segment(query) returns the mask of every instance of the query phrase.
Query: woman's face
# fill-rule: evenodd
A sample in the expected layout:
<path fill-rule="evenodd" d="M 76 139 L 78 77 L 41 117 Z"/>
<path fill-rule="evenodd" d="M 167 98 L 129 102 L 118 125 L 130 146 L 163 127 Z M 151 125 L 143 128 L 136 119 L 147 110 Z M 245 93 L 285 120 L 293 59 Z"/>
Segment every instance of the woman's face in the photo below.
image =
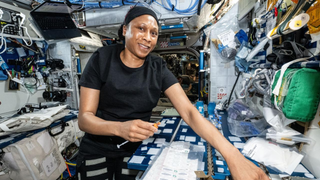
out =
<path fill-rule="evenodd" d="M 123 31 L 123 35 L 125 36 L 126 48 L 132 53 L 136 56 L 141 59 L 143 59 L 154 49 L 157 42 L 158 36 L 158 26 L 157 22 L 153 16 L 147 15 L 143 15 L 134 19 L 126 26 L 124 26 Z"/>

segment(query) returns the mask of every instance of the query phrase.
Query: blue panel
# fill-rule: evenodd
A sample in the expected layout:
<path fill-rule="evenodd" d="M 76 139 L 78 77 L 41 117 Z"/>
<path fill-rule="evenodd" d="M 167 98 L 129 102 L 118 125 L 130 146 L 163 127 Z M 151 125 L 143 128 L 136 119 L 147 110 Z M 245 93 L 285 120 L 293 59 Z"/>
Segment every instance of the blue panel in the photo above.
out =
<path fill-rule="evenodd" d="M 183 28 L 183 24 L 178 24 L 174 25 L 162 26 L 161 27 L 162 30 L 170 29 L 174 29 Z"/>

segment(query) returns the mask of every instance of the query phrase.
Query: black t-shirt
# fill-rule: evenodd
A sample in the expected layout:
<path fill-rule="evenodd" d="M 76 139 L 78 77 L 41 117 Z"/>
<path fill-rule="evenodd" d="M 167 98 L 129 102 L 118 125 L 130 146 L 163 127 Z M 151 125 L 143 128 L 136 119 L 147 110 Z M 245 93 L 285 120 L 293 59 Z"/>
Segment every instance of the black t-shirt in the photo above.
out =
<path fill-rule="evenodd" d="M 162 90 L 163 92 L 173 84 L 177 83 L 177 80 L 173 74 L 167 69 L 166 62 L 162 59 L 160 57 L 148 55 L 143 65 L 138 68 L 129 68 L 120 60 L 120 52 L 124 49 L 124 45 L 112 45 L 99 48 L 90 58 L 84 70 L 79 83 L 81 86 L 100 90 L 100 96 L 97 114 L 97 116 L 105 120 L 118 121 L 125 121 L 137 119 L 141 119 L 145 121 L 149 121 L 153 109 L 157 104 Z M 124 142 L 125 140 L 119 137 L 111 137 L 118 143 Z M 94 136 L 89 134 L 90 139 L 98 139 L 105 138 L 102 136 Z"/>

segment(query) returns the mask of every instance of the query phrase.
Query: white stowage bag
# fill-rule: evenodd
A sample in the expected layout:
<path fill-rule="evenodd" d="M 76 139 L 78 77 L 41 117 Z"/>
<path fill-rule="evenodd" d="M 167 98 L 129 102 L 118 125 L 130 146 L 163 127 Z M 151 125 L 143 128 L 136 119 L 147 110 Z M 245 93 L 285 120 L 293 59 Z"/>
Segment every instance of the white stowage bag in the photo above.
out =
<path fill-rule="evenodd" d="M 25 114 L 15 117 L 9 119 L 5 121 L 0 124 L 0 136 L 8 135 L 9 134 L 22 132 L 43 128 L 49 126 L 51 123 L 69 114 L 70 110 L 66 109 L 67 105 L 62 105 L 64 106 L 50 107 L 52 108 L 42 109 L 41 110 L 31 113 Z"/>
<path fill-rule="evenodd" d="M 261 138 L 250 138 L 246 143 L 243 148 L 242 153 L 246 156 L 250 158 L 267 166 L 275 168 L 280 172 L 278 173 L 285 173 L 291 175 L 292 173 L 299 164 L 303 158 L 303 155 L 300 154 L 287 147 L 281 146 L 273 142 L 271 142 Z"/>
<path fill-rule="evenodd" d="M 30 137 L 24 139 L 8 146 L 3 149 L 4 153 L 2 160 L 9 169 L 9 173 L 8 174 L 12 180 L 56 180 L 63 173 L 66 168 L 65 162 L 59 150 L 55 139 L 49 135 L 48 131 L 45 130 Z"/>

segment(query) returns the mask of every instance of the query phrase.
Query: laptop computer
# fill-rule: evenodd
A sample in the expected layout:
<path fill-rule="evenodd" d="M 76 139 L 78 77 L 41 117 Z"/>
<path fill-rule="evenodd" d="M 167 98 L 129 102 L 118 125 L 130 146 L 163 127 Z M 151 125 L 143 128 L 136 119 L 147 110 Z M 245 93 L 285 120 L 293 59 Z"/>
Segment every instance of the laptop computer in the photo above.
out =
<path fill-rule="evenodd" d="M 72 9 L 62 2 L 55 2 L 45 1 L 37 7 L 30 12 L 30 15 L 41 34 L 46 40 L 61 39 L 67 39 L 81 36 L 80 30 L 76 26 L 73 21 L 70 15 L 73 9 L 77 9 L 82 6 L 76 7 L 76 5 L 72 5 Z"/>

